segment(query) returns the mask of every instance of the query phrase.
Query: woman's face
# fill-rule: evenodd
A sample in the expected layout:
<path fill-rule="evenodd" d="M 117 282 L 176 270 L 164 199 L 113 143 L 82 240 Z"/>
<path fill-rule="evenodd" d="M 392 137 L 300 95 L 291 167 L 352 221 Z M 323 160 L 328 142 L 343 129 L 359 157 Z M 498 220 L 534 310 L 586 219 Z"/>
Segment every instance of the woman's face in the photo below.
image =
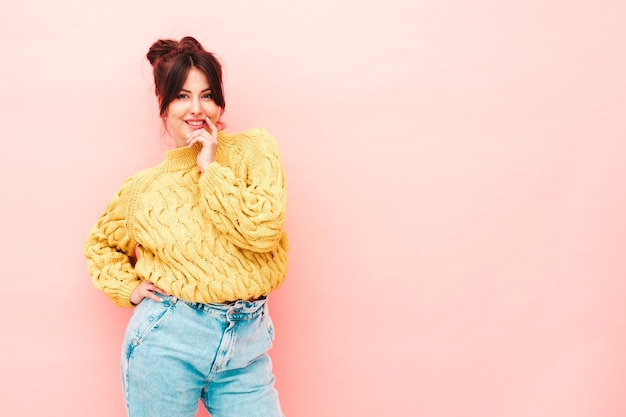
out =
<path fill-rule="evenodd" d="M 186 146 L 186 139 L 189 133 L 195 130 L 204 129 L 211 131 L 205 119 L 208 116 L 215 125 L 219 117 L 220 108 L 213 101 L 209 83 L 204 73 L 195 67 L 191 67 L 186 80 L 178 96 L 167 106 L 167 118 L 171 127 L 173 136 L 177 147 Z"/>

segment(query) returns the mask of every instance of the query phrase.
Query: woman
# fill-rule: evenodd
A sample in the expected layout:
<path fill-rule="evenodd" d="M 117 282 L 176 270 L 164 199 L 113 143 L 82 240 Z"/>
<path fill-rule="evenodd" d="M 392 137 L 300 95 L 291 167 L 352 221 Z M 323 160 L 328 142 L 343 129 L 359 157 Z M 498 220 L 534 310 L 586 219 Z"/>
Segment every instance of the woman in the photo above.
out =
<path fill-rule="evenodd" d="M 225 108 L 221 64 L 192 37 L 179 40 L 159 40 L 150 47 L 147 57 L 153 68 L 155 88 L 162 118 L 176 145 L 176 149 L 166 151 L 165 160 L 157 166 L 141 171 L 124 182 L 89 235 L 84 250 L 94 285 L 103 291 L 119 306 L 136 307 L 126 329 L 121 364 L 123 385 L 128 416 L 195 416 L 200 398 L 213 417 L 282 417 L 268 353 L 275 335 L 267 306 L 267 296 L 283 282 L 287 269 L 287 237 L 283 229 L 286 205 L 285 175 L 276 142 L 264 129 L 253 129 L 235 134 L 223 132 L 220 119 Z"/>

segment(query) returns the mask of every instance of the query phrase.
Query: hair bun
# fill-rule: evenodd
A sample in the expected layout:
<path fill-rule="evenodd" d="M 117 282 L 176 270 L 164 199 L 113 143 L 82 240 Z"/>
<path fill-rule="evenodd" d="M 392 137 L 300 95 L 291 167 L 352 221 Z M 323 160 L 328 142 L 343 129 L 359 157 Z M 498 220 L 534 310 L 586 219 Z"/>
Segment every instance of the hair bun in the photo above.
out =
<path fill-rule="evenodd" d="M 181 52 L 185 50 L 203 50 L 202 46 L 194 37 L 186 36 L 179 41 L 168 39 L 161 39 L 155 42 L 150 48 L 147 54 L 147 58 L 151 65 L 154 65 L 160 58 L 177 51 Z"/>
<path fill-rule="evenodd" d="M 154 65 L 158 59 L 178 49 L 179 47 L 179 43 L 178 41 L 166 39 L 167 40 L 159 40 L 153 43 L 149 50 L 147 54 L 147 58 L 151 65 Z"/>
<path fill-rule="evenodd" d="M 180 40 L 180 48 L 183 49 L 198 49 L 202 50 L 203 48 L 201 44 L 194 38 L 189 36 L 186 36 Z"/>

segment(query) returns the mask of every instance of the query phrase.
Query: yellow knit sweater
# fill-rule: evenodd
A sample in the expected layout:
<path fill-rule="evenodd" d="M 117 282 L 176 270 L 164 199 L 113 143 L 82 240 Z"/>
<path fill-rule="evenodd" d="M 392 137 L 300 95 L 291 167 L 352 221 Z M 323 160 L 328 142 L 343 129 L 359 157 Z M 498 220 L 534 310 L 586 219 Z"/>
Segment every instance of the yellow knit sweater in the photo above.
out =
<path fill-rule="evenodd" d="M 198 170 L 196 160 L 201 144 L 190 149 L 185 147 L 167 151 L 165 161 L 158 165 L 140 172 L 124 182 L 90 233 L 84 246 L 88 269 L 95 286 L 105 292 L 116 305 L 131 307 L 130 294 L 144 278 L 170 294 L 192 302 L 215 303 L 266 296 L 284 281 L 288 264 L 288 240 L 283 228 L 286 206 L 286 188 L 284 171 L 275 139 L 264 129 L 252 129 L 238 134 L 219 132 L 215 159 L 203 173 Z M 131 261 L 138 243 L 140 256 L 135 266 Z"/>

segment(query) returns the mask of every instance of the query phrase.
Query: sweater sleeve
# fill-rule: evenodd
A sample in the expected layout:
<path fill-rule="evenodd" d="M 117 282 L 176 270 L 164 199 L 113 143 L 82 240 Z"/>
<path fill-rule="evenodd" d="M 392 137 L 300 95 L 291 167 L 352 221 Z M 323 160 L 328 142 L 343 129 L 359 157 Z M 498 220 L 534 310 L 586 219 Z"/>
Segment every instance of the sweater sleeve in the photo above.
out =
<path fill-rule="evenodd" d="M 256 129 L 245 132 L 245 137 L 229 145 L 235 150 L 230 152 L 229 167 L 216 162 L 211 163 L 201 177 L 201 187 L 209 187 L 205 194 L 211 220 L 237 247 L 257 252 L 267 252 L 276 248 L 283 234 L 286 210 L 286 183 L 284 170 L 276 141 L 268 132 L 262 129 Z"/>
<path fill-rule="evenodd" d="M 84 245 L 84 253 L 87 259 L 87 267 L 95 287 L 103 291 L 115 305 L 126 307 L 134 306 L 130 301 L 130 295 L 140 282 L 129 257 L 134 253 L 135 243 L 127 228 L 127 214 L 133 187 L 133 182 L 132 178 L 125 182 L 115 195 L 108 205 L 105 211 L 91 231 Z"/>

